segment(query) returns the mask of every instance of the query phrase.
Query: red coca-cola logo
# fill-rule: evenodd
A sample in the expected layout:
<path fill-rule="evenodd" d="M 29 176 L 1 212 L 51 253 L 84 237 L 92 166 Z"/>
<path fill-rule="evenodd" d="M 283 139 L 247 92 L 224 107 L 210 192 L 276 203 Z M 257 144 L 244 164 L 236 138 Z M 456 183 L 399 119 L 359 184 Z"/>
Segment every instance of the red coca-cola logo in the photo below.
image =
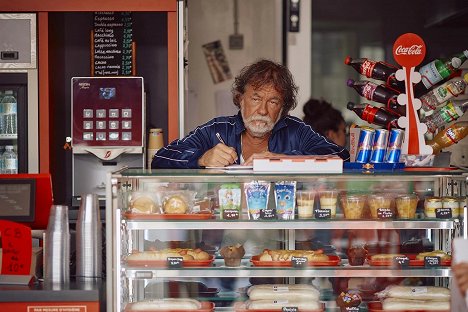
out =
<path fill-rule="evenodd" d="M 372 72 L 376 64 L 376 62 L 374 61 L 367 60 L 363 62 L 361 66 L 361 73 L 365 75 L 366 77 L 371 78 L 372 74 Z"/>
<path fill-rule="evenodd" d="M 415 67 L 421 63 L 424 59 L 426 52 L 426 47 L 423 39 L 419 36 L 413 33 L 406 33 L 397 38 L 393 46 L 393 55 L 397 63 L 403 67 L 412 68 L 410 67 Z"/>
<path fill-rule="evenodd" d="M 370 82 L 369 83 L 365 85 L 362 92 L 364 97 L 369 100 L 373 100 L 373 95 L 376 89 L 377 85 Z"/>
<path fill-rule="evenodd" d="M 397 55 L 418 55 L 422 54 L 422 45 L 413 45 L 409 47 L 405 47 L 401 45 L 396 48 L 395 53 Z"/>

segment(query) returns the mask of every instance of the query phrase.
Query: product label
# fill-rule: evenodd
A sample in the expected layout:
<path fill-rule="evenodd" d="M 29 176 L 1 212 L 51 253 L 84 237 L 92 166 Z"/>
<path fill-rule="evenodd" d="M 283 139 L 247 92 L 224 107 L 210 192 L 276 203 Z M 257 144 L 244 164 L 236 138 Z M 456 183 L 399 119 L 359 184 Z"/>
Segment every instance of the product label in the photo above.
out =
<path fill-rule="evenodd" d="M 182 268 L 183 266 L 183 257 L 167 257 L 167 267 L 170 268 Z"/>
<path fill-rule="evenodd" d="M 421 74 L 423 83 L 426 88 L 429 89 L 434 85 L 441 81 L 443 78 L 436 68 L 435 61 L 434 61 L 427 64 L 420 68 L 419 73 Z"/>
<path fill-rule="evenodd" d="M 364 87 L 362 93 L 363 91 L 363 95 L 366 99 L 371 100 L 373 99 L 374 93 L 377 87 L 377 85 L 372 83 L 367 83 Z"/>
<path fill-rule="evenodd" d="M 5 159 L 4 162 L 5 169 L 10 170 L 16 170 L 17 168 L 17 164 L 16 159 Z"/>
<path fill-rule="evenodd" d="M 397 256 L 393 258 L 393 264 L 395 267 L 404 268 L 408 267 L 409 265 L 409 258 L 407 256 L 401 257 L 402 256 Z"/>
<path fill-rule="evenodd" d="M 427 293 L 427 287 L 415 287 L 411 289 L 411 292 L 415 294 L 420 294 Z"/>
<path fill-rule="evenodd" d="M 331 209 L 314 209 L 314 215 L 316 219 L 330 219 L 331 217 Z"/>
<path fill-rule="evenodd" d="M 454 143 L 456 143 L 460 140 L 457 137 L 457 133 L 455 132 L 454 131 L 452 128 L 448 128 L 445 135 L 446 135 L 447 138 Z"/>
<path fill-rule="evenodd" d="M 455 120 L 459 118 L 460 116 L 457 112 L 451 101 L 450 103 L 440 109 L 440 115 L 442 119 L 445 123 L 448 123 Z"/>
<path fill-rule="evenodd" d="M 276 304 L 280 305 L 283 304 L 287 304 L 289 303 L 288 300 L 274 300 L 273 303 Z"/>
<path fill-rule="evenodd" d="M 289 292 L 289 287 L 287 286 L 273 286 L 273 291 L 278 292 Z"/>
<path fill-rule="evenodd" d="M 260 219 L 267 220 L 277 219 L 277 214 L 276 209 L 271 209 L 265 208 L 267 209 L 260 209 Z"/>
<path fill-rule="evenodd" d="M 439 267 L 441 262 L 441 258 L 437 256 L 427 256 L 425 257 L 424 258 L 424 265 L 426 268 L 430 268 Z"/>
<path fill-rule="evenodd" d="M 376 62 L 374 61 L 367 60 L 363 62 L 361 66 L 361 74 L 365 75 L 367 78 L 371 78 L 372 77 L 372 73 L 374 68 L 376 64 Z"/>
<path fill-rule="evenodd" d="M 394 215 L 393 211 L 389 208 L 378 208 L 377 211 L 377 215 L 379 219 L 393 219 Z"/>
<path fill-rule="evenodd" d="M 298 307 L 282 307 L 282 312 L 297 312 L 299 311 Z"/>
<path fill-rule="evenodd" d="M 434 95 L 439 103 L 440 103 L 444 102 L 447 98 L 449 94 L 447 86 L 441 86 L 437 88 L 433 91 L 433 93 Z"/>
<path fill-rule="evenodd" d="M 452 218 L 452 209 L 450 208 L 435 208 L 436 218 L 441 219 L 448 219 Z"/>
<path fill-rule="evenodd" d="M 222 218 L 225 220 L 232 220 L 239 219 L 239 210 L 235 209 L 224 209 L 222 213 Z"/>
<path fill-rule="evenodd" d="M 297 268 L 303 268 L 307 267 L 308 263 L 308 259 L 305 257 L 293 257 L 291 258 L 292 262 L 292 267 Z"/>

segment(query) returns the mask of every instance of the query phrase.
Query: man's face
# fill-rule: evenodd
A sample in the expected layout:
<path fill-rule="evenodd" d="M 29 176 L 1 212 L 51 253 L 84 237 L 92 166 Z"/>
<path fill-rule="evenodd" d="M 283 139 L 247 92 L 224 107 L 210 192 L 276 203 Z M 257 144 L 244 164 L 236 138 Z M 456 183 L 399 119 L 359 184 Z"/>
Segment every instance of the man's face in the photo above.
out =
<path fill-rule="evenodd" d="M 267 84 L 256 89 L 249 84 L 246 87 L 245 93 L 241 97 L 240 104 L 241 112 L 246 129 L 253 137 L 263 137 L 271 131 L 278 120 L 279 120 L 283 104 L 283 100 L 281 94 L 276 90 L 272 84 Z"/>

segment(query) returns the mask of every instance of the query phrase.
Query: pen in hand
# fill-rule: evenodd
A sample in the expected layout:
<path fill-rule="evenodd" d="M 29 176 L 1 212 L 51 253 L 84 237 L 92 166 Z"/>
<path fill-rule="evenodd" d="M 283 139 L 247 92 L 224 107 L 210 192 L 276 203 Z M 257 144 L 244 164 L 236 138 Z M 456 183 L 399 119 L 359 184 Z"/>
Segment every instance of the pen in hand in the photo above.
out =
<path fill-rule="evenodd" d="M 217 131 L 216 136 L 218 139 L 222 144 L 226 145 L 226 144 L 218 132 Z"/>

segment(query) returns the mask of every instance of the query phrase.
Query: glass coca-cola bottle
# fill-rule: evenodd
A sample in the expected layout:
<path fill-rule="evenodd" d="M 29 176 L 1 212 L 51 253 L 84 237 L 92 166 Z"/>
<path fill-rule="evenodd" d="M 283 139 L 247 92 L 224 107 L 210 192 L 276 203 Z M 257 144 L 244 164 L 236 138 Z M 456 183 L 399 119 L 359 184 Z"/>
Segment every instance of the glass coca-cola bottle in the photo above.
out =
<path fill-rule="evenodd" d="M 345 64 L 350 66 L 354 68 L 360 74 L 373 79 L 384 81 L 386 85 L 395 89 L 401 92 L 405 91 L 405 85 L 403 81 L 399 81 L 395 79 L 395 74 L 398 68 L 390 64 L 379 61 L 376 61 L 365 58 L 354 59 L 349 56 L 347 56 L 345 60 Z"/>
<path fill-rule="evenodd" d="M 347 81 L 347 86 L 354 88 L 357 92 L 359 94 L 369 100 L 384 104 L 388 110 L 400 115 L 406 115 L 406 107 L 402 106 L 397 103 L 397 97 L 399 93 L 398 91 L 386 87 L 382 85 L 378 85 L 372 82 L 368 81 L 354 81 L 352 78 Z"/>
<path fill-rule="evenodd" d="M 468 58 L 468 50 L 463 51 L 463 52 L 456 54 L 449 58 L 445 59 L 436 59 L 429 63 L 423 66 L 419 70 L 420 75 L 421 73 L 422 82 L 427 90 L 434 86 L 436 84 L 449 77 L 455 73 Z"/>
<path fill-rule="evenodd" d="M 379 125 L 388 129 L 395 127 L 397 127 L 397 121 L 399 117 L 398 115 L 388 111 L 386 109 L 373 106 L 369 104 L 356 104 L 352 102 L 348 102 L 347 107 L 350 110 L 354 111 L 362 120 L 366 121 L 371 124 Z"/>
<path fill-rule="evenodd" d="M 464 78 L 456 77 L 437 87 L 428 92 L 424 95 L 420 97 L 422 104 L 422 108 L 426 111 L 434 110 L 438 106 L 443 103 L 455 96 L 455 97 L 464 92 L 468 83 L 468 73 L 464 75 Z"/>
<path fill-rule="evenodd" d="M 445 105 L 435 111 L 429 116 L 426 117 L 423 121 L 427 126 L 429 132 L 434 133 L 437 129 L 446 124 L 456 120 L 464 114 L 468 108 L 468 100 L 463 101 L 450 101 Z"/>
<path fill-rule="evenodd" d="M 438 154 L 442 149 L 450 146 L 458 142 L 468 135 L 468 122 L 457 122 L 440 132 L 431 140 L 427 141 L 427 145 L 430 145 L 433 149 L 433 154 Z"/>

